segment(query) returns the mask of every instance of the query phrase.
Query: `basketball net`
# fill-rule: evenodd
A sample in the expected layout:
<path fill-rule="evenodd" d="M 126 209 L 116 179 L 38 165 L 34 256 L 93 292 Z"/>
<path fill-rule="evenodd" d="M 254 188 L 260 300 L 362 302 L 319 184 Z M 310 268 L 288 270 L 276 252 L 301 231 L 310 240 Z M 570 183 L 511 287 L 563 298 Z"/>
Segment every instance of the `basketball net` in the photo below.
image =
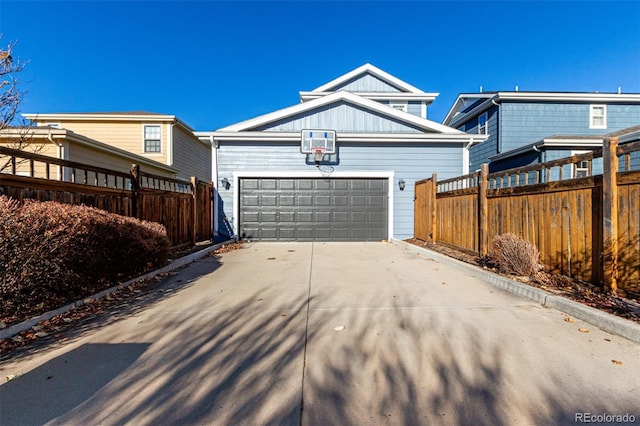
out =
<path fill-rule="evenodd" d="M 317 165 L 318 164 L 323 160 L 325 150 L 323 149 L 315 149 L 314 152 L 314 159 Z"/>

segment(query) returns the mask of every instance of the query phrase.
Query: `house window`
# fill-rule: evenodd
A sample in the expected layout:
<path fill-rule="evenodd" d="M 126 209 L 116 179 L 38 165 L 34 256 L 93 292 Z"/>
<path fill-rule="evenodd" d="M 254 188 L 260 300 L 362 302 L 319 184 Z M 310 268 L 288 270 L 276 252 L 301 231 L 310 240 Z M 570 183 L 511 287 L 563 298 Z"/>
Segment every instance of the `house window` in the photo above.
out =
<path fill-rule="evenodd" d="M 591 168 L 590 161 L 584 160 L 573 164 L 573 178 L 577 178 L 586 177 L 591 175 Z M 584 151 L 571 151 L 572 156 L 589 152 L 590 151 Z"/>
<path fill-rule="evenodd" d="M 389 105 L 391 108 L 405 112 L 409 111 L 408 110 L 408 107 L 406 102 L 390 102 Z"/>
<path fill-rule="evenodd" d="M 590 105 L 590 128 L 599 129 L 603 129 L 607 128 L 606 117 L 606 105 Z"/>
<path fill-rule="evenodd" d="M 161 125 L 144 125 L 144 153 L 161 153 Z"/>
<path fill-rule="evenodd" d="M 487 113 L 485 112 L 478 117 L 478 134 L 488 134 Z"/>
<path fill-rule="evenodd" d="M 466 130 L 466 125 L 464 124 L 462 125 L 457 129 L 463 132 L 467 131 Z"/>

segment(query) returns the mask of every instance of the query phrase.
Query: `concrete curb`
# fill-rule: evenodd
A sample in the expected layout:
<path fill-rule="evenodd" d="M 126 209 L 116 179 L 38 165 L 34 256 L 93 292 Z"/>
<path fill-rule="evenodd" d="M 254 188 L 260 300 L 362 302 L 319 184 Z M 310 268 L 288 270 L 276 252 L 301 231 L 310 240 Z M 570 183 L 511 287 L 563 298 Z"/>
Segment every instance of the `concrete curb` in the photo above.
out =
<path fill-rule="evenodd" d="M 169 272 L 194 262 L 204 257 L 213 251 L 221 247 L 230 243 L 235 242 L 235 240 L 227 240 L 186 256 L 177 259 L 163 267 L 148 273 L 107 289 L 83 299 L 77 301 L 22 322 L 0 330 L 0 339 L 4 339 L 9 338 L 36 325 L 41 321 L 45 321 L 69 311 L 74 308 L 81 306 L 92 300 L 100 299 L 124 287 L 128 287 L 134 284 L 154 277 L 163 273 Z"/>
<path fill-rule="evenodd" d="M 636 343 L 640 343 L 640 325 L 563 297 L 515 281 L 478 267 L 449 257 L 437 252 L 396 239 L 392 239 L 391 243 L 411 251 L 431 258 L 454 269 L 464 272 L 473 277 L 516 295 L 532 300 L 546 307 L 555 309 L 596 326 L 605 331 L 628 339 Z"/>

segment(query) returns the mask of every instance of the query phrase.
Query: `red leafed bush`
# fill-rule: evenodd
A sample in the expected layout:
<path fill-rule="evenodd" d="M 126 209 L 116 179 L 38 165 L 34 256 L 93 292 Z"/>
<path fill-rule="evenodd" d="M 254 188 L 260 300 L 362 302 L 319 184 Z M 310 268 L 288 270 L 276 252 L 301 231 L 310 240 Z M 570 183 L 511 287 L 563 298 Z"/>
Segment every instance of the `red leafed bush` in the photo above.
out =
<path fill-rule="evenodd" d="M 0 195 L 0 317 L 16 315 L 38 305 L 50 306 L 52 300 L 67 303 L 85 297 L 142 272 L 151 264 L 157 266 L 166 263 L 169 251 L 169 244 L 165 229 L 162 225 L 116 215 L 91 207 L 27 200 L 22 204 Z"/>
<path fill-rule="evenodd" d="M 495 264 L 500 271 L 509 274 L 521 276 L 532 277 L 536 276 L 540 269 L 540 254 L 536 247 L 531 243 L 514 234 L 507 233 L 499 235 L 494 238 L 489 257 L 492 263 Z"/>

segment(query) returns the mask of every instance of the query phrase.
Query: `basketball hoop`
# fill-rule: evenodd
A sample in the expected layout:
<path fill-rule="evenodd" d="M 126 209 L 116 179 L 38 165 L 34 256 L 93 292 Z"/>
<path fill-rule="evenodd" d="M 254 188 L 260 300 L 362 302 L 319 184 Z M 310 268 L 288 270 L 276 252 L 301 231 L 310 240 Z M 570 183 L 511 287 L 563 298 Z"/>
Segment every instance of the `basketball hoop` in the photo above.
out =
<path fill-rule="evenodd" d="M 322 160 L 324 156 L 326 150 L 321 148 L 315 148 L 313 152 L 315 162 L 318 166 Z"/>

